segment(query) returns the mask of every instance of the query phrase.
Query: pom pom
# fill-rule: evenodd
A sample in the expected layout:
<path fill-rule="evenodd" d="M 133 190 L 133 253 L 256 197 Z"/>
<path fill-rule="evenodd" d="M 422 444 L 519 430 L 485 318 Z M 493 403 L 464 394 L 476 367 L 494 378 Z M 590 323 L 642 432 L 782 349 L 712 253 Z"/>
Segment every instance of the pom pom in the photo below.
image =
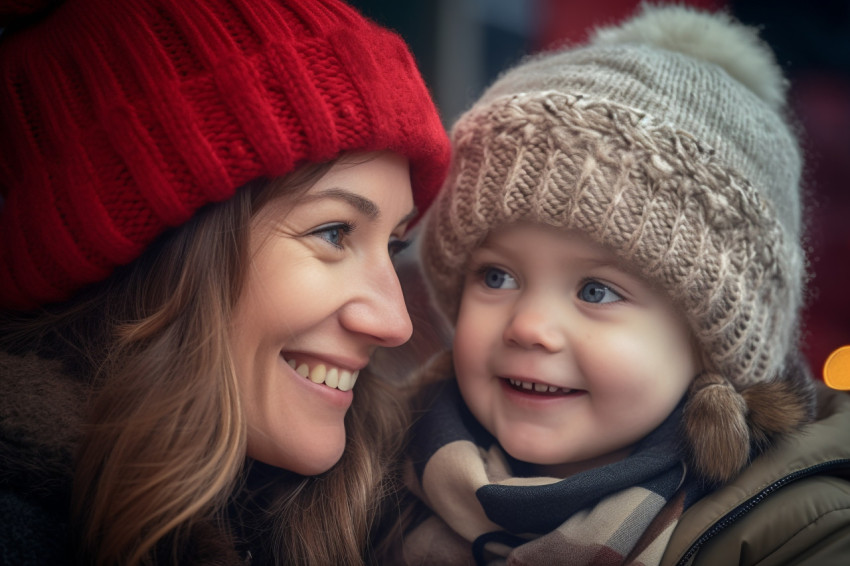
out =
<path fill-rule="evenodd" d="M 760 452 L 767 447 L 774 436 L 791 432 L 810 421 L 813 414 L 814 388 L 806 373 L 792 368 L 780 380 L 755 384 L 739 393 L 727 379 L 715 373 L 705 373 L 696 377 L 689 390 L 688 399 L 684 407 L 683 424 L 689 462 L 700 475 L 711 483 L 724 483 L 735 477 L 748 463 L 753 450 Z"/>
<path fill-rule="evenodd" d="M 690 463 L 701 476 L 713 483 L 722 483 L 730 480 L 748 463 L 750 451 L 750 433 L 747 421 L 747 405 L 743 397 L 738 393 L 730 382 L 720 375 L 712 373 L 704 373 L 696 377 L 690 388 L 687 402 L 684 408 L 683 423 Z"/>
<path fill-rule="evenodd" d="M 787 84 L 771 50 L 759 37 L 755 29 L 740 24 L 727 14 L 700 12 L 685 6 L 657 6 L 645 5 L 638 16 L 619 27 L 600 28 L 595 31 L 592 42 L 598 45 L 611 45 L 633 43 L 645 44 L 676 52 L 719 65 L 731 76 L 746 86 L 775 110 L 781 109 L 785 103 Z"/>

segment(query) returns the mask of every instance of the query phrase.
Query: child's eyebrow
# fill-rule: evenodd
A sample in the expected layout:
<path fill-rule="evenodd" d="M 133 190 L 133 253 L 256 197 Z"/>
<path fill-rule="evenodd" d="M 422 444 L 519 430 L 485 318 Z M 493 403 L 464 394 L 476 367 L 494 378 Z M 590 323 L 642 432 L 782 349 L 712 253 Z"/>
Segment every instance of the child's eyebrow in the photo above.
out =
<path fill-rule="evenodd" d="M 581 261 L 591 267 L 602 268 L 611 268 L 620 271 L 629 271 L 625 269 L 624 263 L 614 258 L 602 258 L 591 257 L 587 258 L 577 258 Z"/>
<path fill-rule="evenodd" d="M 472 250 L 473 252 L 482 251 L 489 251 L 497 253 L 509 253 L 513 250 L 509 246 L 503 245 L 496 242 L 493 242 L 486 238 L 482 243 L 479 244 L 476 248 Z"/>
<path fill-rule="evenodd" d="M 582 262 L 586 267 L 596 269 L 609 269 L 614 270 L 627 276 L 643 280 L 643 278 L 634 266 L 630 265 L 629 263 L 614 256 L 605 258 L 590 257 L 586 258 L 578 258 L 578 261 Z"/>
<path fill-rule="evenodd" d="M 619 258 L 611 252 L 606 252 L 606 257 L 600 257 L 593 255 L 574 257 L 568 260 L 569 262 L 582 264 L 585 268 L 609 268 L 633 277 L 641 277 L 636 269 L 627 262 Z M 472 252 L 482 251 L 507 255 L 521 255 L 523 250 L 516 249 L 508 244 L 486 240 Z"/>
<path fill-rule="evenodd" d="M 658 292 L 663 292 L 662 288 L 658 286 L 657 282 L 650 280 L 643 276 L 635 266 L 628 262 L 615 257 L 608 258 L 587 258 L 587 267 L 593 269 L 605 270 L 606 269 L 614 271 L 620 276 L 640 285 L 645 288 Z"/>

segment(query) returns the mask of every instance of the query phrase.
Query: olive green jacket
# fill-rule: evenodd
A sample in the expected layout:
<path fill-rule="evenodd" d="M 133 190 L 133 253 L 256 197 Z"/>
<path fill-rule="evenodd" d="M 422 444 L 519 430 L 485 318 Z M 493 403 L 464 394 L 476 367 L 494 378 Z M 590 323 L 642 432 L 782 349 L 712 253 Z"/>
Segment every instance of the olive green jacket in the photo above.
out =
<path fill-rule="evenodd" d="M 696 503 L 682 515 L 662 559 L 661 566 L 687 565 L 698 566 L 757 565 L 761 566 L 796 565 L 826 566 L 850 564 L 850 394 L 828 390 L 822 385 L 818 391 L 818 414 L 815 422 L 806 426 L 798 433 L 784 438 L 759 457 L 732 482 Z"/>

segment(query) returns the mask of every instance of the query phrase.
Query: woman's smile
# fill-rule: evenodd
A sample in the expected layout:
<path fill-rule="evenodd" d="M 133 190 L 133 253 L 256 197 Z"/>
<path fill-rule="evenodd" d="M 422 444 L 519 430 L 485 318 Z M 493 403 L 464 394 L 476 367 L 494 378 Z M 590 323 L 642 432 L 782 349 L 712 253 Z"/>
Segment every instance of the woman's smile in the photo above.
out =
<path fill-rule="evenodd" d="M 234 310 L 234 358 L 248 425 L 248 455 L 260 461 L 305 475 L 325 472 L 339 460 L 346 443 L 345 416 L 353 401 L 353 389 L 374 348 L 402 345 L 411 335 L 412 328 L 391 256 L 403 241 L 408 223 L 414 212 L 407 159 L 388 152 L 353 156 L 340 161 L 295 201 L 270 202 L 255 218 L 251 246 L 251 264 L 242 294 Z"/>
<path fill-rule="evenodd" d="M 349 391 L 353 388 L 359 374 L 359 370 L 351 371 L 322 363 L 310 366 L 306 363 L 298 363 L 295 358 L 285 360 L 287 364 L 300 376 L 307 379 L 313 383 L 327 385 L 325 386 L 345 392 Z"/>

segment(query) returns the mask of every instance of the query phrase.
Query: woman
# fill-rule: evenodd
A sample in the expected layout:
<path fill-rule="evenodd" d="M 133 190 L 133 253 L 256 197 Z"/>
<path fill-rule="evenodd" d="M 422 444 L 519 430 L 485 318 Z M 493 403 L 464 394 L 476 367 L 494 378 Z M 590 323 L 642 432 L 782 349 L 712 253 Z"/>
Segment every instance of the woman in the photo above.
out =
<path fill-rule="evenodd" d="M 1 14 L 6 31 L 0 42 L 2 214 L 0 218 L 0 298 L 4 313 L 0 360 L 0 513 L 5 517 L 0 538 L 4 563 L 77 561 L 98 564 L 181 563 L 238 563 L 359 564 L 375 556 L 371 543 L 404 420 L 398 404 L 366 366 L 373 350 L 405 343 L 412 331 L 391 257 L 404 246 L 405 230 L 429 205 L 446 169 L 448 145 L 436 111 L 403 41 L 334 0 L 148 0 L 142 1 L 66 0 L 18 18 Z"/>

